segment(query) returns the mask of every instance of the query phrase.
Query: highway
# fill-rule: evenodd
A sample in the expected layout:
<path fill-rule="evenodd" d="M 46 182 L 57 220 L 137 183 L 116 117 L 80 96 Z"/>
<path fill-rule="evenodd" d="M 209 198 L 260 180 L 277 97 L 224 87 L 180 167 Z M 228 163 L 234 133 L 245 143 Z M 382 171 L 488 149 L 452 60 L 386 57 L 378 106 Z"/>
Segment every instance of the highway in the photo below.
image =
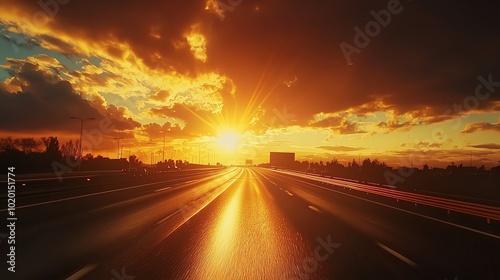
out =
<path fill-rule="evenodd" d="M 66 179 L 56 187 L 46 184 L 18 188 L 16 200 L 16 273 L 8 272 L 4 264 L 0 279 L 208 279 L 496 279 L 500 279 L 500 235 L 497 218 L 500 212 L 498 207 L 435 198 L 333 179 L 315 178 L 308 175 L 258 168 L 229 167 L 221 169 L 199 170 L 134 177 L 119 173 L 87 174 Z M 5 218 L 7 201 L 5 191 L 0 198 L 0 212 Z M 6 242 L 2 239 L 2 256 L 6 259 Z"/>

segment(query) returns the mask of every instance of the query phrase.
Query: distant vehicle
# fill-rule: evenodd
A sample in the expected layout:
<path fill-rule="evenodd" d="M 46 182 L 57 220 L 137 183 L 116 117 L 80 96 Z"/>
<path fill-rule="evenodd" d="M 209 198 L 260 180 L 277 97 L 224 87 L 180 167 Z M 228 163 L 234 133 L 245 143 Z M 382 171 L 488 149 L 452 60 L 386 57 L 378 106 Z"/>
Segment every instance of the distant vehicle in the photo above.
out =
<path fill-rule="evenodd" d="M 176 166 L 171 166 L 173 167 L 169 166 L 168 167 L 169 171 L 180 171 L 181 170 L 180 167 Z"/>
<path fill-rule="evenodd" d="M 144 168 L 128 168 L 126 169 L 122 169 L 122 172 L 127 174 L 128 176 L 139 177 L 147 176 L 150 173 Z"/>

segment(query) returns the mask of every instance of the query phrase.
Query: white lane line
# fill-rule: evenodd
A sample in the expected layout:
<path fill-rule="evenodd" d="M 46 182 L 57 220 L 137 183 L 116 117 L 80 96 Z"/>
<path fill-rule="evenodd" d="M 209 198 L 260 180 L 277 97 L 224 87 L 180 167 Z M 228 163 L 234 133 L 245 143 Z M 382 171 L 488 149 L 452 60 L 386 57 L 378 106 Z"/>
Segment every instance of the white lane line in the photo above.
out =
<path fill-rule="evenodd" d="M 158 192 L 170 189 L 173 187 L 167 187 L 165 188 L 159 189 L 154 191 L 154 192 Z"/>
<path fill-rule="evenodd" d="M 156 225 L 162 224 L 164 222 L 177 214 L 180 213 L 180 210 L 178 210 L 174 212 L 161 220 L 156 223 Z"/>
<path fill-rule="evenodd" d="M 188 184 L 195 183 L 201 180 L 192 180 L 187 182 L 183 183 L 185 184 Z"/>
<path fill-rule="evenodd" d="M 205 204 L 203 205 L 197 210 L 188 217 L 187 218 L 185 213 L 183 216 L 184 221 L 179 224 L 170 231 L 165 237 L 165 238 L 169 236 L 171 233 L 175 231 L 189 220 L 195 215 L 202 210 L 210 203 L 226 190 L 238 180 L 239 180 L 244 170 L 240 169 L 234 169 L 236 170 L 240 170 L 240 172 L 239 173 L 232 177 L 227 181 L 221 184 L 220 184 L 218 188 L 224 188 L 223 190 L 209 201 L 204 201 Z M 181 210 L 177 210 L 177 211 L 171 214 L 165 218 L 160 221 L 156 223 L 156 225 L 160 224 L 177 214 L 181 212 Z M 190 202 L 194 204 L 195 201 Z M 233 178 L 238 177 L 235 179 Z M 223 187 L 226 186 L 225 188 Z"/>
<path fill-rule="evenodd" d="M 377 244 L 378 246 L 386 251 L 399 259 L 409 265 L 415 268 L 418 268 L 418 265 L 414 262 L 402 255 L 388 247 L 378 242 L 376 242 L 376 246 Z"/>
<path fill-rule="evenodd" d="M 285 190 L 285 194 L 286 192 L 289 196 L 293 196 L 293 194 L 287 190 Z"/>
<path fill-rule="evenodd" d="M 31 207 L 43 205 L 72 200 L 99 195 L 104 194 L 133 189 L 141 187 L 159 184 L 161 184 L 169 181 L 165 181 L 145 184 L 119 189 L 117 189 L 106 191 L 95 193 L 88 194 L 72 197 L 60 199 L 49 201 L 32 204 L 20 206 L 17 206 L 16 209 L 29 208 Z M 1 209 L 0 212 L 8 211 L 7 210 L 7 209 Z"/>
<path fill-rule="evenodd" d="M 316 212 L 321 213 L 321 212 L 322 211 L 317 208 L 313 206 L 308 206 L 308 208 Z"/>
<path fill-rule="evenodd" d="M 17 206 L 16 209 L 29 208 L 31 207 L 43 205 L 72 200 L 103 194 L 121 191 L 137 188 L 147 186 L 166 183 L 167 182 L 172 182 L 181 180 L 184 178 L 181 178 L 177 179 L 172 179 L 159 182 L 144 184 L 125 188 L 106 191 L 95 193 L 78 196 L 61 199 L 32 204 L 29 205 Z M 4 212 L 8 210 L 6 209 L 0 209 L 0 212 Z M 234 171 L 230 171 L 226 174 L 233 172 Z M 195 180 L 193 181 L 197 181 L 199 180 Z"/>
<path fill-rule="evenodd" d="M 81 269 L 69 277 L 65 279 L 68 280 L 77 280 L 81 278 L 87 274 L 96 267 L 97 267 L 97 264 L 91 264 Z"/>
<path fill-rule="evenodd" d="M 17 182 L 29 182 L 44 181 L 59 180 L 59 178 L 55 177 L 49 177 L 47 178 L 42 178 L 24 179 L 19 179 L 15 181 Z M 64 177 L 61 179 L 66 179 L 83 178 L 96 177 L 99 175 L 80 175 L 78 176 Z M 5 181 L 1 180 L 0 183 L 6 183 L 9 181 Z"/>
<path fill-rule="evenodd" d="M 332 192 L 333 192 L 354 198 L 375 204 L 399 211 L 417 216 L 438 222 L 470 231 L 479 234 L 500 240 L 500 236 L 475 229 L 465 226 L 446 221 L 410 211 L 385 204 L 356 196 L 327 188 L 310 183 L 302 181 L 293 178 L 289 178 L 294 180 L 319 188 Z"/>
<path fill-rule="evenodd" d="M 102 211 L 108 209 L 114 208 L 118 206 L 121 206 L 133 203 L 133 202 L 138 201 L 145 198 L 147 196 L 138 196 L 140 197 L 135 197 L 131 199 L 126 200 L 117 202 L 118 203 L 111 204 L 101 207 L 90 210 L 94 212 Z"/>

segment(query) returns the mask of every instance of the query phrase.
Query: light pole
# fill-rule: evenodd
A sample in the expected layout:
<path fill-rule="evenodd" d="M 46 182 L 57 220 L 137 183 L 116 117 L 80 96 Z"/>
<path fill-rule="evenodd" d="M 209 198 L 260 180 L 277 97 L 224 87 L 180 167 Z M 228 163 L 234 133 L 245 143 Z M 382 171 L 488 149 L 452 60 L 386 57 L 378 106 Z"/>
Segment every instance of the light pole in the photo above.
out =
<path fill-rule="evenodd" d="M 95 118 L 91 117 L 92 118 L 87 118 L 83 119 L 78 117 L 70 117 L 70 119 L 75 119 L 80 120 L 81 124 L 80 135 L 80 140 L 79 159 L 80 157 L 79 171 L 81 171 L 82 152 L 82 141 L 83 129 L 83 125 L 84 121 L 89 120 L 95 120 Z"/>
<path fill-rule="evenodd" d="M 170 129 L 166 130 L 159 131 L 162 132 L 164 136 L 163 143 L 162 157 L 162 161 L 165 162 L 165 146 L 166 136 L 166 132 L 171 132 L 171 130 Z"/>
<path fill-rule="evenodd" d="M 208 164 L 209 166 L 211 161 L 210 160 L 210 147 L 207 147 L 208 162 Z"/>
<path fill-rule="evenodd" d="M 155 142 L 151 141 L 145 144 L 150 146 L 150 164 L 152 167 L 153 163 L 153 145 L 156 144 Z"/>
<path fill-rule="evenodd" d="M 186 141 L 184 141 L 183 144 L 184 157 L 186 162 L 187 162 L 190 160 L 190 156 L 191 150 L 189 149 L 188 151 L 188 145 Z"/>
<path fill-rule="evenodd" d="M 118 137 L 113 138 L 116 140 L 117 140 L 117 145 L 118 149 L 117 154 L 117 158 L 120 159 L 120 140 L 124 138 Z"/>
<path fill-rule="evenodd" d="M 128 157 L 129 169 L 130 171 L 131 165 L 130 150 L 130 149 L 129 147 L 128 152 Z"/>

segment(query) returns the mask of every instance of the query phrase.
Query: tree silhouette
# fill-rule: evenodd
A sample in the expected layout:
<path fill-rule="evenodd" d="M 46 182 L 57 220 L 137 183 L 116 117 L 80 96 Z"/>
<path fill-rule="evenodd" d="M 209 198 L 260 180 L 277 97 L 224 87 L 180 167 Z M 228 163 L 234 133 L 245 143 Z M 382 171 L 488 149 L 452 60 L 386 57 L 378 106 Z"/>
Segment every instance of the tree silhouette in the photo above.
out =
<path fill-rule="evenodd" d="M 62 154 L 60 150 L 59 142 L 57 138 L 58 137 L 51 137 L 45 138 L 45 136 L 42 140 L 45 146 L 45 153 L 47 157 L 50 161 L 60 161 L 62 158 Z"/>
<path fill-rule="evenodd" d="M 19 146 L 22 152 L 28 154 L 28 153 L 37 152 L 41 144 L 41 142 L 39 141 L 37 141 L 33 138 L 22 138 L 20 139 L 16 139 L 15 143 L 18 144 L 15 146 Z"/>

